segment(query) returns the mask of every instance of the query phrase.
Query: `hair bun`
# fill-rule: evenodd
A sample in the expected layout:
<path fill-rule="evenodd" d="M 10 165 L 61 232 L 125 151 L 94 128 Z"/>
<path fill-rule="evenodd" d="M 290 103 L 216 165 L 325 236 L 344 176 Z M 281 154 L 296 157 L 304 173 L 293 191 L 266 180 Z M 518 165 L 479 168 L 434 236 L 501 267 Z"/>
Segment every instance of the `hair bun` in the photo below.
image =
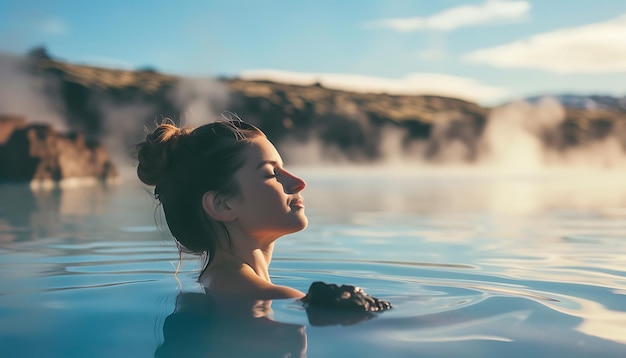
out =
<path fill-rule="evenodd" d="M 162 123 L 153 132 L 146 135 L 145 141 L 137 144 L 138 152 L 137 156 L 139 162 L 137 170 L 137 175 L 142 182 L 148 185 L 157 185 L 166 173 L 169 166 L 170 160 L 175 152 L 180 137 L 187 134 L 187 130 L 183 128 L 179 128 L 171 123 Z"/>

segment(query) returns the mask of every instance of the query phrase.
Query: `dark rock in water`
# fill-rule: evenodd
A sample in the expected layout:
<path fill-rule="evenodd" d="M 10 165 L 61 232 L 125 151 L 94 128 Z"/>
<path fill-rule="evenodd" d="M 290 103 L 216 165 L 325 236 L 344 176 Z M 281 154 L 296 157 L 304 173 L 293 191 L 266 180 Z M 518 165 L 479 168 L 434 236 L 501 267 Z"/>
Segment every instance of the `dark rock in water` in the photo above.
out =
<path fill-rule="evenodd" d="M 302 300 L 305 303 L 312 306 L 322 306 L 328 308 L 333 308 L 349 310 L 373 312 L 383 311 L 391 308 L 391 304 L 387 301 L 381 300 L 371 296 L 358 287 L 350 285 L 345 285 L 339 286 L 335 284 L 328 284 L 318 281 L 312 283 L 307 294 Z"/>
<path fill-rule="evenodd" d="M 103 147 L 97 143 L 85 140 L 83 136 L 77 133 L 65 134 L 57 134 L 50 125 L 42 124 L 28 124 L 24 117 L 14 116 L 0 116 L 0 180 L 9 181 L 58 181 L 73 178 L 86 178 L 111 179 L 117 176 L 117 172 Z"/>
<path fill-rule="evenodd" d="M 350 285 L 344 285 L 328 284 L 318 281 L 312 283 L 307 294 L 302 300 L 305 305 L 310 324 L 317 326 L 334 325 L 349 325 L 358 323 L 375 317 L 375 312 L 381 312 L 392 308 L 391 303 L 371 296 L 358 287 Z"/>

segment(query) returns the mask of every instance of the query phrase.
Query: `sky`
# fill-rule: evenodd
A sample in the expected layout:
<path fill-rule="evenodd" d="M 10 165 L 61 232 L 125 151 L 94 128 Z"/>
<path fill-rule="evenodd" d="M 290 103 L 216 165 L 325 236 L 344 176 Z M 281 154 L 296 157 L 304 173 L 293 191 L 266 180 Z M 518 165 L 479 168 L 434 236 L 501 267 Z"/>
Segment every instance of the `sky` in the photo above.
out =
<path fill-rule="evenodd" d="M 570 93 L 626 96 L 626 1 L 616 0 L 328 0 L 306 1 L 282 0 L 222 0 L 203 1 L 119 0 L 97 1 L 71 0 L 0 0 L 0 53 L 23 54 L 37 46 L 45 46 L 52 57 L 76 63 L 126 69 L 153 68 L 161 72 L 187 76 L 215 77 L 219 76 L 277 80 L 300 84 L 320 83 L 327 87 L 367 92 L 384 92 L 392 94 L 429 94 L 453 96 L 489 105 L 535 95 Z"/>

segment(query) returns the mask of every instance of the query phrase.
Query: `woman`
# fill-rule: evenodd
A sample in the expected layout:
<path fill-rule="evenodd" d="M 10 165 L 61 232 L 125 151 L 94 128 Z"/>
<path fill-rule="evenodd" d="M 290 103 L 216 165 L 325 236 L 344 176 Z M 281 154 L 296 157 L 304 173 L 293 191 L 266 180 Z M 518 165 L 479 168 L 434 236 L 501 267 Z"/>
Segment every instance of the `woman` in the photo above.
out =
<path fill-rule="evenodd" d="M 304 229 L 307 224 L 301 192 L 305 187 L 305 182 L 285 169 L 279 153 L 259 129 L 242 121 L 218 121 L 191 130 L 178 128 L 170 123 L 161 124 L 138 145 L 138 176 L 143 183 L 155 186 L 154 195 L 161 202 L 169 228 L 182 250 L 207 255 L 206 264 L 198 280 L 209 290 L 227 296 L 250 297 L 257 299 L 302 298 L 305 294 L 292 288 L 272 284 L 268 271 L 275 240 L 284 235 Z"/>
<path fill-rule="evenodd" d="M 312 284 L 307 295 L 296 289 L 272 284 L 268 270 L 275 242 L 281 236 L 304 229 L 308 224 L 301 193 L 306 185 L 304 181 L 285 169 L 279 153 L 259 129 L 242 121 L 223 120 L 201 126 L 193 130 L 178 128 L 171 123 L 161 124 L 137 146 L 139 164 L 137 170 L 140 180 L 146 184 L 155 186 L 154 195 L 162 204 L 168 226 L 181 250 L 206 255 L 207 261 L 198 279 L 211 294 L 223 297 L 263 300 L 297 298 L 310 305 L 370 312 L 391 308 L 389 303 L 369 296 L 357 287 L 329 285 L 319 282 Z"/>

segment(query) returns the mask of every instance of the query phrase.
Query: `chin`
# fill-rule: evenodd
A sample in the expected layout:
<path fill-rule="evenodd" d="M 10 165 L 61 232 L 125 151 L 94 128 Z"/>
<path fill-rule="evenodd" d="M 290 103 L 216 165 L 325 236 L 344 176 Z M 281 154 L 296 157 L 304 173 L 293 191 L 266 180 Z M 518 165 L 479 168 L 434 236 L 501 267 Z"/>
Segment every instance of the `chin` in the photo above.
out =
<path fill-rule="evenodd" d="M 303 214 L 301 218 L 301 223 L 302 225 L 299 231 L 305 229 L 308 225 L 308 218 Z"/>
<path fill-rule="evenodd" d="M 292 233 L 300 231 L 304 229 L 308 226 L 308 219 L 306 216 L 302 215 L 303 216 L 299 217 L 299 222 L 295 225 L 294 225 Z"/>

